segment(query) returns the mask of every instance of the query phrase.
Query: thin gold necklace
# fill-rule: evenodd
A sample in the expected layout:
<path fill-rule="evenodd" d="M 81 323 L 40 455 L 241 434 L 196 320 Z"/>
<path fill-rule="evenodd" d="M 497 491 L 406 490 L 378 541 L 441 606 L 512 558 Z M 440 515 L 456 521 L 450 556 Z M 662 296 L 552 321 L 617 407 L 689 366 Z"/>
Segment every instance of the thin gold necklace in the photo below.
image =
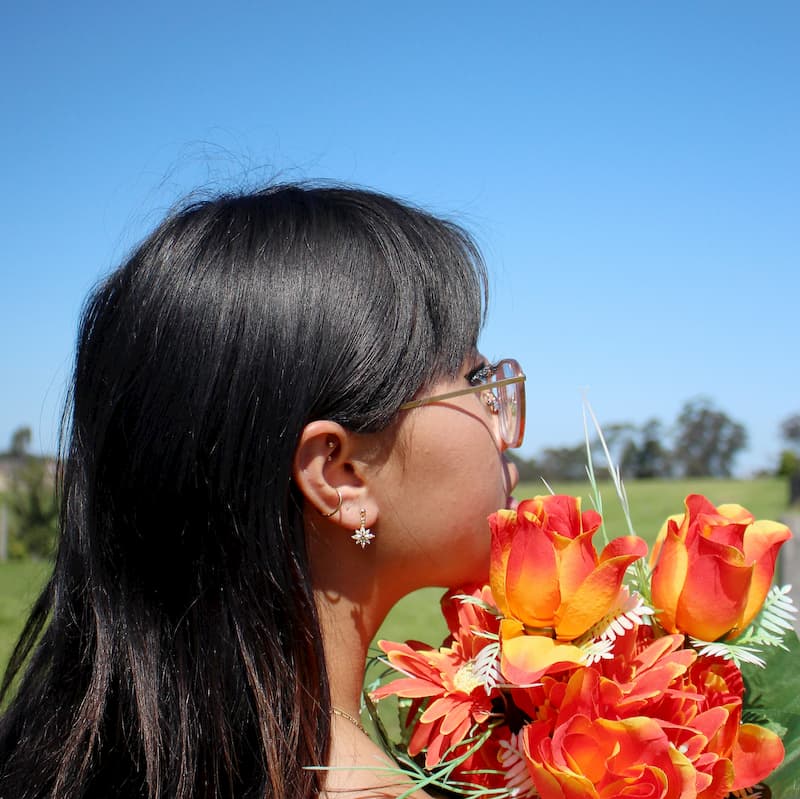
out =
<path fill-rule="evenodd" d="M 365 729 L 359 721 L 355 718 L 349 714 L 342 710 L 336 707 L 332 707 L 332 713 L 348 721 L 359 729 L 363 733 L 367 734 Z"/>

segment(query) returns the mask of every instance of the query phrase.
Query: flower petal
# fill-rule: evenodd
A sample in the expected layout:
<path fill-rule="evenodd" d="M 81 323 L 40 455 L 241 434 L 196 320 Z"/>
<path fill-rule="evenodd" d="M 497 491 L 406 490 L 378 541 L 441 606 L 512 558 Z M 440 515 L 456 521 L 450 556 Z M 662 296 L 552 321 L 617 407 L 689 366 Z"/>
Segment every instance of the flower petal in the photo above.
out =
<path fill-rule="evenodd" d="M 744 533 L 744 555 L 746 563 L 755 563 L 747 603 L 738 626 L 742 630 L 746 629 L 760 610 L 768 593 L 773 579 L 778 552 L 783 543 L 791 537 L 791 532 L 787 526 L 773 521 L 761 520 L 750 525 Z"/>
<path fill-rule="evenodd" d="M 693 559 L 681 592 L 676 613 L 675 624 L 679 630 L 706 641 L 713 641 L 736 626 L 745 608 L 753 570 L 753 566 L 739 566 L 712 554 Z"/>
<path fill-rule="evenodd" d="M 738 738 L 732 753 L 735 776 L 733 790 L 749 787 L 765 779 L 782 761 L 785 754 L 783 744 L 778 736 L 768 729 L 752 724 L 742 724 L 739 728 Z"/>
<path fill-rule="evenodd" d="M 685 542 L 681 537 L 677 526 L 672 523 L 666 532 L 658 552 L 658 558 L 653 569 L 651 580 L 652 601 L 656 609 L 658 622 L 668 633 L 678 633 L 676 620 L 677 608 L 681 593 L 688 571 L 689 558 Z"/>
<path fill-rule="evenodd" d="M 553 615 L 560 602 L 560 596 L 556 556 L 551 539 L 537 523 L 527 520 L 520 526 L 512 543 L 506 566 L 505 589 L 509 614 L 531 627 L 550 627 L 553 623 Z"/>
<path fill-rule="evenodd" d="M 536 635 L 522 635 L 502 641 L 501 660 L 501 672 L 511 682 L 519 686 L 534 684 L 544 673 L 555 673 L 578 665 L 584 657 L 583 651 L 573 645 L 557 642 L 549 637 Z"/>
<path fill-rule="evenodd" d="M 598 557 L 592 539 L 593 532 L 580 535 L 573 539 L 568 539 L 558 553 L 558 573 L 561 597 L 568 597 L 575 593 L 586 578 L 596 568 Z"/>
<path fill-rule="evenodd" d="M 557 636 L 563 640 L 572 640 L 581 635 L 611 611 L 618 596 L 627 566 L 647 554 L 647 546 L 643 539 L 633 536 L 625 536 L 612 541 L 602 553 L 599 564 L 586 578 L 580 586 L 558 610 L 555 617 Z"/>
<path fill-rule="evenodd" d="M 504 614 L 508 615 L 508 609 L 505 584 L 506 580 L 506 568 L 513 538 L 517 528 L 517 512 L 513 510 L 502 509 L 488 517 L 491 534 L 490 579 L 491 588 L 494 599 L 500 611 Z"/>

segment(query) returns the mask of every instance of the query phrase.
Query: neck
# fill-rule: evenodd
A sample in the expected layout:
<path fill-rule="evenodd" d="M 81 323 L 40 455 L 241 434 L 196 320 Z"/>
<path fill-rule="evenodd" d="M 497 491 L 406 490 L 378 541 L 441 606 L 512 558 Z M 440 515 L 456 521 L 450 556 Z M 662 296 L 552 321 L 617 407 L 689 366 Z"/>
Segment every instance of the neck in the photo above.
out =
<path fill-rule="evenodd" d="M 357 596 L 330 590 L 317 589 L 315 593 L 319 614 L 329 681 L 332 705 L 358 719 L 363 686 L 365 667 L 369 647 L 389 608 L 377 607 L 374 598 Z"/>
<path fill-rule="evenodd" d="M 396 579 L 397 569 L 382 569 L 378 550 L 363 551 L 346 538 L 338 548 L 335 540 L 313 534 L 316 518 L 312 517 L 305 528 L 310 532 L 312 574 L 322 636 L 332 705 L 358 720 L 368 648 L 390 608 L 404 593 Z M 332 714 L 329 768 L 325 776 L 325 787 L 321 799 L 388 799 L 408 793 L 412 786 L 408 779 L 392 771 L 395 765 L 384 751 L 353 723 L 340 715 Z M 425 796 L 415 791 L 414 797 Z"/>
<path fill-rule="evenodd" d="M 358 722 L 366 659 L 369 646 L 389 608 L 377 612 L 371 600 L 358 601 L 354 597 L 329 591 L 316 590 L 316 596 L 324 643 L 332 706 L 341 712 L 331 715 L 332 732 L 329 764 L 322 799 L 392 799 L 408 792 L 412 786 L 408 779 L 392 771 L 395 765 L 384 751 L 371 740 Z M 414 792 L 414 797 L 427 799 L 423 794 Z"/>

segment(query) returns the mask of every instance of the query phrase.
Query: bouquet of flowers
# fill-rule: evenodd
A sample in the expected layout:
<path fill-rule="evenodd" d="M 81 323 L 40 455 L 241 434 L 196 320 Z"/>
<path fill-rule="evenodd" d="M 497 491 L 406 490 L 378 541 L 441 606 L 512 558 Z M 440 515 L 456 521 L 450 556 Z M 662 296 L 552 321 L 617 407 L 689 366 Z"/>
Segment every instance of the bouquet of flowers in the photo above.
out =
<path fill-rule="evenodd" d="M 615 480 L 631 533 L 612 539 L 598 554 L 592 540 L 603 522 L 598 511 L 582 509 L 580 498 L 563 495 L 536 496 L 490 516 L 492 540 L 489 584 L 465 586 L 445 594 L 441 606 L 450 634 L 441 646 L 381 641 L 385 661 L 400 675 L 370 693 L 371 702 L 399 696 L 403 737 L 394 754 L 419 788 L 472 797 L 564 799 L 770 797 L 763 781 L 781 765 L 786 753 L 781 736 L 786 732 L 756 692 L 763 682 L 743 678 L 767 666 L 772 654 L 798 641 L 792 629 L 795 610 L 787 587 L 771 587 L 778 549 L 792 535 L 784 524 L 757 520 L 740 505 L 714 505 L 702 495 L 687 496 L 683 513 L 667 519 L 648 558 L 646 542 L 633 534 L 624 489 L 617 473 Z M 590 463 L 590 481 L 600 503 Z"/>

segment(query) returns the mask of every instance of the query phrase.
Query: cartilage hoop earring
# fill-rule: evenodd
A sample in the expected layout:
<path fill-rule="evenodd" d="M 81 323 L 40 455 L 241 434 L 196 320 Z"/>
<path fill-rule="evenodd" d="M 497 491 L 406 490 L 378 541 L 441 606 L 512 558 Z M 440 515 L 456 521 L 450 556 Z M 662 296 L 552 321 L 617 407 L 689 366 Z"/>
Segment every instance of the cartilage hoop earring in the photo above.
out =
<path fill-rule="evenodd" d="M 375 536 L 370 529 L 365 527 L 366 517 L 366 511 L 363 507 L 360 511 L 360 527 L 354 531 L 354 533 L 351 537 L 363 550 L 375 537 Z"/>
<path fill-rule="evenodd" d="M 338 497 L 338 502 L 336 506 L 332 511 L 325 513 L 321 513 L 322 518 L 330 518 L 339 511 L 342 505 L 342 498 L 341 494 L 338 489 L 335 489 Z"/>

